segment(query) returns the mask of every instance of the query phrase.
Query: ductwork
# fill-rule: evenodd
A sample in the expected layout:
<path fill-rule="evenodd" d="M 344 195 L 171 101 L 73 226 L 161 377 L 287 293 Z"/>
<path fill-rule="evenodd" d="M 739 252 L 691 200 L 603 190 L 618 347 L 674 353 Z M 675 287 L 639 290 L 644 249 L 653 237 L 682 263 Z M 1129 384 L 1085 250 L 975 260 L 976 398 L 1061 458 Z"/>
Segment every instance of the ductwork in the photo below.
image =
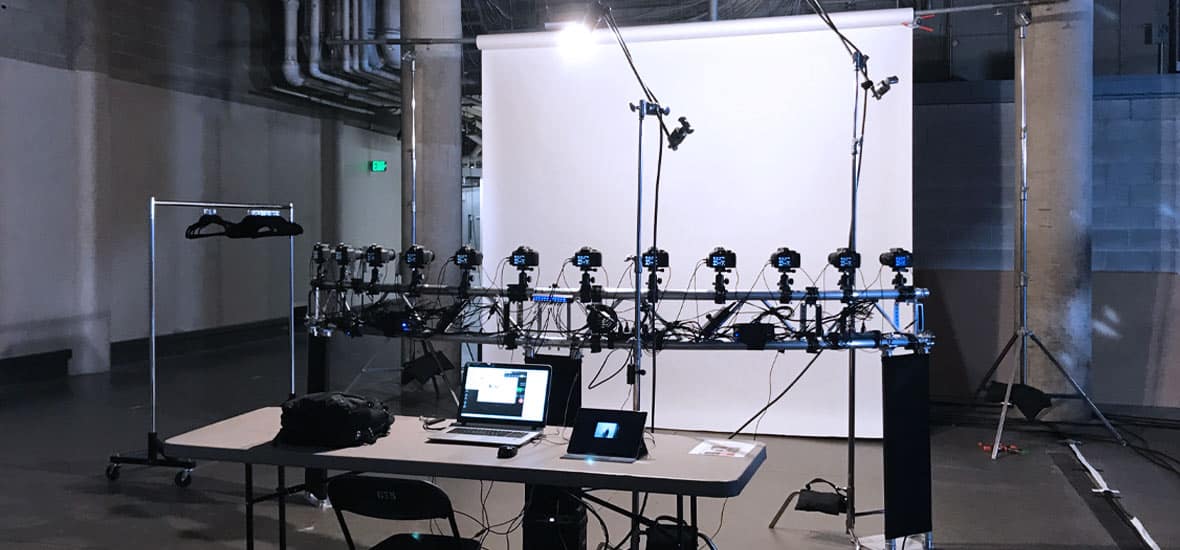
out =
<path fill-rule="evenodd" d="M 310 0 L 309 13 L 309 57 L 308 67 L 310 76 L 319 80 L 349 89 L 356 90 L 363 90 L 367 87 L 324 73 L 320 66 L 322 59 L 321 40 L 321 22 L 322 13 L 320 0 Z M 344 47 L 345 53 L 348 47 Z"/>
<path fill-rule="evenodd" d="M 381 54 L 381 49 L 389 45 L 364 45 L 362 49 L 362 70 L 389 81 L 394 82 L 400 82 L 400 75 L 397 71 L 397 67 L 388 64 Z M 362 37 L 375 39 L 388 38 L 390 33 L 388 28 L 379 26 L 384 22 L 379 20 L 377 10 L 377 0 L 360 0 L 363 9 L 361 21 Z"/>
<path fill-rule="evenodd" d="M 381 31 L 378 35 L 384 38 L 400 38 L 400 0 L 381 0 L 383 8 L 381 13 L 382 17 L 380 21 Z M 386 44 L 379 47 L 380 55 L 382 59 L 384 68 L 393 71 L 400 76 L 401 54 L 400 46 L 392 44 Z"/>
<path fill-rule="evenodd" d="M 375 62 L 376 50 L 372 45 L 347 45 L 345 49 L 345 63 L 343 69 L 349 76 L 363 79 L 382 86 L 390 87 L 400 83 L 400 75 L 381 70 L 379 62 Z M 343 35 L 346 40 L 369 38 L 376 33 L 375 0 L 343 0 L 346 10 L 341 18 L 345 25 Z"/>
<path fill-rule="evenodd" d="M 286 82 L 295 87 L 303 87 L 306 81 L 302 74 L 298 59 L 298 15 L 300 0 L 285 0 L 284 23 L 284 61 L 282 67 L 282 73 Z"/>
<path fill-rule="evenodd" d="M 302 6 L 312 10 L 308 18 L 311 23 L 319 23 L 318 0 L 309 5 L 303 0 L 284 0 L 284 60 L 282 66 L 283 79 L 290 85 L 297 88 L 305 88 L 319 92 L 338 96 L 342 99 L 361 103 L 380 108 L 394 108 L 400 98 L 387 94 L 377 94 L 385 97 L 376 97 L 360 90 L 365 87 L 354 85 L 344 89 L 339 86 L 306 78 L 298 59 L 298 35 L 299 11 Z M 326 99 L 275 87 L 274 90 L 285 94 L 304 98 L 319 104 L 343 108 L 347 107 L 342 104 Z M 310 49 L 308 58 L 314 61 L 320 56 L 318 45 L 318 27 L 313 25 L 309 35 L 313 37 L 316 47 Z M 331 83 L 333 80 L 321 79 Z"/>

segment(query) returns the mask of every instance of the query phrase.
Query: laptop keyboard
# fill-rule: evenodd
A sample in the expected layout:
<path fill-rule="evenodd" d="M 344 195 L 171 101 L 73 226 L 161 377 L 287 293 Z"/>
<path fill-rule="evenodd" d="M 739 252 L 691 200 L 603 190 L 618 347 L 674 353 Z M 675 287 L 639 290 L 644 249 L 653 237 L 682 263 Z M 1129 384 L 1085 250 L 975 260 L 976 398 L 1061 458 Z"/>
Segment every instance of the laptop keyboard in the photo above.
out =
<path fill-rule="evenodd" d="M 517 438 L 527 436 L 528 432 L 482 428 L 462 427 L 457 427 L 450 430 L 448 433 L 466 435 Z"/>

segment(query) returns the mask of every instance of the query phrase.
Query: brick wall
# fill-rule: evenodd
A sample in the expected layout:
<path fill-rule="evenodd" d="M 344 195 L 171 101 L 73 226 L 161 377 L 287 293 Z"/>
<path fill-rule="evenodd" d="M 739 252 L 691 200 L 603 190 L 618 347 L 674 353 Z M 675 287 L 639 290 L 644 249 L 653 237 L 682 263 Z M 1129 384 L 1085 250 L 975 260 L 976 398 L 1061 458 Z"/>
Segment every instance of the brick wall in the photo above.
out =
<path fill-rule="evenodd" d="M 1010 84 L 977 86 L 973 83 L 928 85 L 918 93 L 914 126 L 914 152 L 915 246 L 923 266 L 933 269 L 1006 270 L 1013 269 L 1015 225 L 1018 221 L 1014 116 Z M 1096 81 L 1093 169 L 1093 267 L 1094 271 L 1178 272 L 1177 252 L 1180 248 L 1180 198 L 1177 193 L 1180 164 L 1177 160 L 1180 95 L 1175 88 L 1180 77 L 1162 76 L 1154 77 L 1113 77 Z M 1030 193 L 1038 192 L 1037 181 L 1030 181 Z"/>

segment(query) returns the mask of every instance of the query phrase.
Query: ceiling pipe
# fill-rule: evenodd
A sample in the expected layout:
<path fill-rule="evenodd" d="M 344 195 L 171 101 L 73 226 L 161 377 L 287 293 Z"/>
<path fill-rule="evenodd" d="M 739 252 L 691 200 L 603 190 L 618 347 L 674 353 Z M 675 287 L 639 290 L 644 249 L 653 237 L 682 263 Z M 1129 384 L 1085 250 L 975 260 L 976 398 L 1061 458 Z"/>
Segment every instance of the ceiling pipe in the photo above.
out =
<path fill-rule="evenodd" d="M 309 6 L 303 0 L 284 0 L 284 61 L 282 67 L 282 73 L 285 81 L 293 87 L 306 88 L 341 97 L 346 100 L 363 103 L 378 108 L 389 108 L 390 100 L 397 104 L 400 97 L 378 99 L 360 92 L 352 92 L 333 85 L 307 79 L 298 61 L 298 13 L 301 7 Z M 324 105 L 345 107 L 335 102 L 308 95 L 305 99 L 314 98 L 314 102 Z M 298 97 L 300 94 L 281 88 L 275 90 Z"/>
<path fill-rule="evenodd" d="M 381 13 L 382 17 L 379 23 L 382 27 L 381 39 L 401 38 L 400 27 L 400 0 L 380 0 L 384 8 Z M 391 70 L 399 70 L 401 61 L 400 45 L 385 43 L 378 45 L 381 58 L 384 63 L 384 67 Z"/>
<path fill-rule="evenodd" d="M 353 59 L 355 64 L 359 62 L 357 75 L 373 82 L 388 86 L 396 86 L 400 81 L 400 75 L 384 70 L 382 61 L 379 56 L 377 49 L 371 45 L 357 45 L 358 57 Z M 354 39 L 378 33 L 375 10 L 377 0 L 355 0 L 359 12 L 354 12 L 354 17 L 357 24 L 353 33 Z"/>
<path fill-rule="evenodd" d="M 372 111 L 355 107 L 303 93 L 283 88 L 276 86 L 272 86 L 272 91 L 283 94 L 300 98 L 318 104 L 348 111 L 360 114 L 371 115 L 376 114 Z"/>
<path fill-rule="evenodd" d="M 914 12 L 914 16 L 945 14 L 1000 9 L 1002 8 L 1023 6 L 1025 7 L 1060 3 L 1066 0 L 1025 0 L 1023 1 L 1013 1 L 983 4 L 978 4 L 966 6 L 920 10 Z"/>
<path fill-rule="evenodd" d="M 322 52 L 320 39 L 321 30 L 322 12 L 320 0 L 309 0 L 309 55 L 308 66 L 310 77 L 352 90 L 364 90 L 368 87 L 324 73 L 320 66 L 322 59 Z"/>
<path fill-rule="evenodd" d="M 336 6 L 340 8 L 332 13 L 336 21 L 329 21 L 329 26 L 340 31 L 341 41 L 342 61 L 340 68 L 347 77 L 361 80 L 387 88 L 391 88 L 396 83 L 393 79 L 374 74 L 366 69 L 363 59 L 364 49 L 368 46 L 358 45 L 355 41 L 361 37 L 364 23 L 360 0 L 336 0 Z M 382 91 L 373 93 L 392 99 L 401 95 L 391 94 Z"/>
<path fill-rule="evenodd" d="M 282 73 L 287 83 L 296 87 L 303 87 L 307 81 L 302 74 L 298 59 L 298 13 L 300 5 L 300 0 L 285 0 L 284 21 L 284 59 L 282 67 Z"/>

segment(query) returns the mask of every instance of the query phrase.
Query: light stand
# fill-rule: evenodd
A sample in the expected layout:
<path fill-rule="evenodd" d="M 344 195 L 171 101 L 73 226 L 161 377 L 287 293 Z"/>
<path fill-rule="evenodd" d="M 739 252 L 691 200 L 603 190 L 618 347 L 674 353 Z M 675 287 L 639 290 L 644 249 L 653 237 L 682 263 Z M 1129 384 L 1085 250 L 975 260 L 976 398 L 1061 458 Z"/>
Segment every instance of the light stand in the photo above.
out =
<path fill-rule="evenodd" d="M 637 104 L 630 104 L 631 111 L 637 113 L 638 119 L 636 233 L 634 271 L 635 284 L 634 339 L 633 359 L 627 370 L 627 382 L 632 385 L 632 411 L 639 411 L 641 395 L 641 376 L 645 374 L 641 367 L 642 359 L 642 311 L 643 307 L 642 288 L 643 260 L 642 235 L 643 151 L 643 123 L 647 115 L 657 116 L 669 114 L 670 109 L 662 107 L 658 104 L 642 99 Z M 632 513 L 630 546 L 632 550 L 639 550 L 639 522 L 637 518 L 640 507 L 638 492 L 632 492 Z"/>
<path fill-rule="evenodd" d="M 1020 111 L 1020 215 L 1019 292 L 1019 325 L 985 375 L 975 393 L 978 398 L 988 383 L 1018 339 L 1020 343 L 1018 364 L 1014 366 L 1007 381 L 1000 415 L 992 448 L 991 459 L 995 460 L 998 456 L 1008 410 L 1011 405 L 1012 390 L 1018 373 L 1021 384 L 1027 384 L 1029 339 L 1033 342 L 1066 379 L 1091 410 L 1121 445 L 1126 446 L 1127 442 L 1103 414 L 1080 385 L 1049 350 L 1028 324 L 1028 289 L 1029 285 L 1027 232 L 1028 228 L 1028 126 L 1027 119 L 1025 42 L 1030 21 L 1028 13 L 1017 13 L 1020 44 L 1018 62 L 1020 81 L 1019 93 Z"/>

